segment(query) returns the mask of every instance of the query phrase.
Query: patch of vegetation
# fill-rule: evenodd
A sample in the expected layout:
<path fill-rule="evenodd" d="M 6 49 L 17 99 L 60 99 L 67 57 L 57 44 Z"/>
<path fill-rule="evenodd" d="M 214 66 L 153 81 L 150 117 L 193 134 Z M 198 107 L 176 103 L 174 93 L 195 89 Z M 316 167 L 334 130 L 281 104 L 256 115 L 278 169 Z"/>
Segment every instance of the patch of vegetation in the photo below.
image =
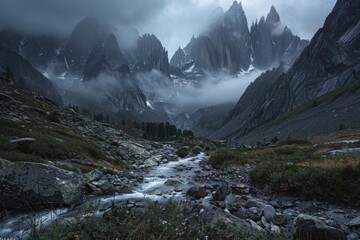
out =
<path fill-rule="evenodd" d="M 143 210 L 132 211 L 120 206 L 116 207 L 109 212 L 102 218 L 87 217 L 83 220 L 70 225 L 55 223 L 44 233 L 37 237 L 37 239 L 111 239 L 160 239 L 173 240 L 204 239 L 259 239 L 278 240 L 283 238 L 268 232 L 258 232 L 251 234 L 247 233 L 243 227 L 225 223 L 220 219 L 214 222 L 204 222 L 196 215 L 191 213 L 187 210 L 180 208 L 175 203 L 171 202 L 162 207 L 151 204 Z"/>
<path fill-rule="evenodd" d="M 250 173 L 250 177 L 255 186 L 299 197 L 303 199 L 310 200 L 315 199 L 340 204 L 352 205 L 359 207 L 360 191 L 360 157 L 326 155 L 329 151 L 349 147 L 358 147 L 360 143 L 351 143 L 321 144 L 315 146 L 308 142 L 298 141 L 292 141 L 283 143 L 276 147 L 268 147 L 253 149 L 226 149 L 210 154 L 209 163 L 216 168 L 223 169 L 240 166 L 246 164 L 253 164 L 254 166 Z"/>
<path fill-rule="evenodd" d="M 105 160 L 107 159 L 105 152 L 86 140 L 80 135 L 69 129 L 50 124 L 46 126 L 26 125 L 20 126 L 2 121 L 0 123 L 2 127 L 0 134 L 0 157 L 13 161 L 45 162 L 48 160 L 58 160 L 66 157 L 70 154 L 77 154 L 91 162 L 95 162 L 100 159 Z M 26 137 L 35 139 L 34 142 L 15 143 L 11 144 L 10 140 L 15 137 L 22 138 Z"/>
<path fill-rule="evenodd" d="M 179 149 L 176 151 L 177 156 L 181 158 L 183 158 L 187 156 L 189 152 L 188 153 L 188 148 L 184 147 Z"/>
<path fill-rule="evenodd" d="M 196 155 L 200 154 L 200 153 L 202 150 L 203 149 L 199 146 L 196 146 L 192 148 L 192 153 Z"/>
<path fill-rule="evenodd" d="M 357 165 L 351 166 L 328 167 L 320 166 L 312 166 L 314 167 L 285 164 L 280 162 L 276 163 L 269 163 L 260 164 L 250 172 L 250 176 L 254 184 L 257 186 L 296 196 L 306 200 L 310 200 L 314 199 L 347 205 L 350 205 L 359 207 L 360 191 L 359 185 L 360 183 L 360 159 Z"/>

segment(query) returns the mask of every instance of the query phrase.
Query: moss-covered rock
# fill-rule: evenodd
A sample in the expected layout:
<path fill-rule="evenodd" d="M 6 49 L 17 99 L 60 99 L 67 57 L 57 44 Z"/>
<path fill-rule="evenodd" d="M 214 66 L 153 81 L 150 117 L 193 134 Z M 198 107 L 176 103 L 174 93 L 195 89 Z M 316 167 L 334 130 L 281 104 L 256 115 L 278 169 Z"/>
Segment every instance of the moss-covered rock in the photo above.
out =
<path fill-rule="evenodd" d="M 64 206 L 80 203 L 85 193 L 85 181 L 81 174 L 60 169 L 56 167 L 44 164 L 25 162 L 11 162 L 0 158 L 0 196 L 1 208 L 8 209 L 33 209 L 53 207 Z"/>

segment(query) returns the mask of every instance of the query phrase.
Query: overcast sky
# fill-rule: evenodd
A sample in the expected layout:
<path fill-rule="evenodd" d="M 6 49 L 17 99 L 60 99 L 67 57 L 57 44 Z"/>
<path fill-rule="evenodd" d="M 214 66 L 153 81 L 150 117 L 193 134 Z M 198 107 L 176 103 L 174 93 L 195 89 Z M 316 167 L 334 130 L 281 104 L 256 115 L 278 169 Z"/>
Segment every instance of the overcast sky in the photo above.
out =
<path fill-rule="evenodd" d="M 140 33 L 154 33 L 169 51 L 169 59 L 179 46 L 184 47 L 189 41 L 192 35 L 197 35 L 206 29 L 212 12 L 219 6 L 226 10 L 231 6 L 233 0 L 108 0 L 104 1 L 98 0 L 0 0 L 0 27 L 9 26 L 30 32 L 67 35 L 78 21 L 87 16 L 96 16 L 102 20 L 107 22 L 116 29 L 121 25 L 136 27 Z M 294 33 L 309 40 L 321 26 L 337 0 L 242 0 L 243 5 L 249 24 L 255 19 L 267 14 L 272 4 L 276 7 L 284 24 L 288 25 Z"/>

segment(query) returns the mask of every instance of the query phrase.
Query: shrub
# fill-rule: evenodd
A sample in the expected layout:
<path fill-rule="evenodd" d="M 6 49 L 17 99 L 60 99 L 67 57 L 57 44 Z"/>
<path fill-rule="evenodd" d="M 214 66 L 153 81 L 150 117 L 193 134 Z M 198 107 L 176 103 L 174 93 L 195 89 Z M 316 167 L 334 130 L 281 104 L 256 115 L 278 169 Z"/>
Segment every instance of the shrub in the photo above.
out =
<path fill-rule="evenodd" d="M 196 154 L 201 154 L 199 153 L 203 150 L 202 149 L 200 146 L 196 146 L 192 148 L 192 153 L 198 155 Z"/>
<path fill-rule="evenodd" d="M 183 158 L 187 156 L 188 154 L 188 148 L 183 147 L 183 148 L 178 149 L 176 152 L 176 153 L 178 157 Z"/>

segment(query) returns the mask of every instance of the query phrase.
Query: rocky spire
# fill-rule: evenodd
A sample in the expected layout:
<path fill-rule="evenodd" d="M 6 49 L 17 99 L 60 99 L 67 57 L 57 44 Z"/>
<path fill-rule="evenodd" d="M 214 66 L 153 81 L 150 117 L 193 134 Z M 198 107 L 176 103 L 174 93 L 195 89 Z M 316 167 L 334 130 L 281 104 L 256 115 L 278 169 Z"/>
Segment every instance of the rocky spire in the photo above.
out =
<path fill-rule="evenodd" d="M 229 10 L 225 13 L 225 17 L 224 22 L 225 28 L 229 29 L 229 30 L 234 32 L 238 32 L 241 34 L 247 33 L 249 32 L 248 28 L 248 24 L 246 16 L 244 10 L 243 10 L 241 2 L 239 3 L 235 0 Z"/>
<path fill-rule="evenodd" d="M 277 11 L 274 6 L 271 6 L 270 12 L 268 14 L 266 18 L 266 22 L 267 24 L 271 24 L 280 22 L 280 17 Z"/>

